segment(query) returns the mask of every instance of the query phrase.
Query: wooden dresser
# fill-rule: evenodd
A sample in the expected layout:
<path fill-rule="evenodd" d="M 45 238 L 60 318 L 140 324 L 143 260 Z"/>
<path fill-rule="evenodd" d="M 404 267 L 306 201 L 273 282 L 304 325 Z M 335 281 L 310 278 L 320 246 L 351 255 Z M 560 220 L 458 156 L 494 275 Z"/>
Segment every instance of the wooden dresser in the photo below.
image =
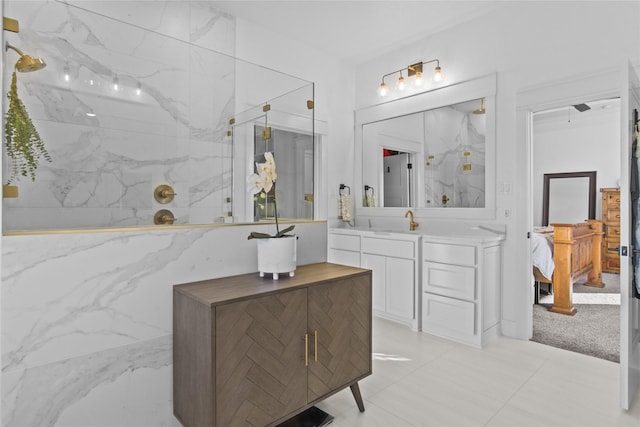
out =
<path fill-rule="evenodd" d="M 173 380 L 174 414 L 184 426 L 210 426 L 221 427 L 244 426 L 274 426 L 299 413 L 341 389 L 350 387 L 360 411 L 365 411 L 357 382 L 372 373 L 371 322 L 371 271 L 337 264 L 320 263 L 297 267 L 295 277 L 285 277 L 276 281 L 255 273 L 178 285 L 173 287 Z"/>
<path fill-rule="evenodd" d="M 605 235 L 602 241 L 602 272 L 613 273 L 619 273 L 620 267 L 620 259 L 618 249 L 620 242 L 620 190 L 617 188 L 601 188 L 602 198 L 602 220 L 604 224 Z"/>

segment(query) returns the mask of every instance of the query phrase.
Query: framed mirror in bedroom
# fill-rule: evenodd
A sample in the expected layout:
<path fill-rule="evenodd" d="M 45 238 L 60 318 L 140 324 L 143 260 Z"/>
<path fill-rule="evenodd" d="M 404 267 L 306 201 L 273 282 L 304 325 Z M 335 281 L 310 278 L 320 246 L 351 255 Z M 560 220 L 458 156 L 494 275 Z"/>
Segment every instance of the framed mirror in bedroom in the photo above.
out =
<path fill-rule="evenodd" d="M 555 223 L 563 223 L 568 224 L 581 222 L 587 219 L 595 219 L 596 211 L 596 171 L 582 172 L 552 173 L 544 174 L 543 191 L 543 202 L 542 225 L 546 226 Z"/>

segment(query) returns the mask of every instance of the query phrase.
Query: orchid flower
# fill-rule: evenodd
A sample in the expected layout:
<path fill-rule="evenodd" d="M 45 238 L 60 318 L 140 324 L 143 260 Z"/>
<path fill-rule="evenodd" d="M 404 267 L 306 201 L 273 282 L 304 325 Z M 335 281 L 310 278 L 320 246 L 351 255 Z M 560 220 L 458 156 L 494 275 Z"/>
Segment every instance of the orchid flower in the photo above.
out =
<path fill-rule="evenodd" d="M 253 195 L 260 193 L 261 198 L 266 198 L 266 193 L 269 193 L 274 186 L 277 178 L 275 159 L 271 152 L 264 152 L 265 163 L 256 163 L 256 168 L 257 172 L 250 175 L 247 179 L 247 191 Z M 285 230 L 280 231 L 278 221 L 277 207 L 275 198 L 273 198 L 276 228 L 276 235 L 272 236 L 264 233 L 251 232 L 248 239 L 257 238 L 262 238 L 283 237 L 288 232 L 293 230 L 294 226 L 287 227 Z"/>

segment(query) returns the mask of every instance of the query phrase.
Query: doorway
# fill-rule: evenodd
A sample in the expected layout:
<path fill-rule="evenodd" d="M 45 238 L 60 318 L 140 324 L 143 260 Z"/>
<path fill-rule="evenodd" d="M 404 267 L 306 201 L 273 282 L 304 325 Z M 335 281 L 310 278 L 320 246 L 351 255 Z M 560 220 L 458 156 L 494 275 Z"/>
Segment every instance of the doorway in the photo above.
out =
<path fill-rule="evenodd" d="M 617 97 L 589 100 L 566 106 L 538 111 L 533 114 L 531 152 L 531 176 L 533 189 L 530 204 L 532 211 L 534 240 L 541 236 L 552 239 L 552 223 L 577 223 L 589 218 L 607 221 L 606 203 L 601 202 L 610 191 L 618 190 L 620 177 L 620 101 Z M 573 303 L 577 310 L 574 316 L 549 312 L 548 308 L 553 304 L 554 297 L 551 285 L 537 281 L 535 289 L 537 299 L 532 311 L 533 341 L 619 363 L 620 309 L 620 286 L 619 269 L 608 268 L 603 271 L 604 288 L 595 288 L 583 285 L 586 279 L 572 285 Z M 565 188 L 568 181 L 587 180 L 581 176 L 589 176 L 591 185 Z M 549 267 L 540 252 L 533 251 L 532 264 L 542 263 L 548 271 Z M 619 231 L 619 227 L 611 222 L 609 232 Z M 550 189 L 560 196 L 550 198 Z M 551 176 L 555 178 L 552 183 L 556 188 L 550 188 Z M 603 253 L 607 253 L 607 245 L 605 241 Z M 553 249 L 553 243 L 549 243 L 549 248 Z M 574 176 L 579 178 L 560 179 Z"/>

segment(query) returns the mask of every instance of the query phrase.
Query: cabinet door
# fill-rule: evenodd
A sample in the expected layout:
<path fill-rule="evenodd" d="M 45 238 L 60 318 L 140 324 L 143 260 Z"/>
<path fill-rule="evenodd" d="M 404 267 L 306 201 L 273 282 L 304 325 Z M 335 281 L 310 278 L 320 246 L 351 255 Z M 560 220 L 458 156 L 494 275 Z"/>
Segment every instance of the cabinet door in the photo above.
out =
<path fill-rule="evenodd" d="M 373 306 L 373 310 L 380 312 L 386 312 L 386 256 L 367 254 L 362 254 L 362 267 L 367 268 L 372 270 L 372 284 Z"/>
<path fill-rule="evenodd" d="M 307 404 L 307 376 L 304 358 L 305 353 L 304 338 L 307 328 L 307 289 L 291 291 L 220 306 L 216 308 L 215 325 L 216 393 L 216 427 L 241 426 L 265 426 Z"/>
<path fill-rule="evenodd" d="M 371 372 L 371 290 L 370 275 L 364 274 L 309 288 L 309 308 L 310 356 L 308 374 L 308 400 L 312 402 L 339 388 L 349 385 Z"/>
<path fill-rule="evenodd" d="M 412 260 L 387 257 L 386 262 L 386 309 L 387 313 L 406 319 L 411 320 L 414 318 L 414 288 L 415 284 L 414 275 L 414 261 Z"/>

